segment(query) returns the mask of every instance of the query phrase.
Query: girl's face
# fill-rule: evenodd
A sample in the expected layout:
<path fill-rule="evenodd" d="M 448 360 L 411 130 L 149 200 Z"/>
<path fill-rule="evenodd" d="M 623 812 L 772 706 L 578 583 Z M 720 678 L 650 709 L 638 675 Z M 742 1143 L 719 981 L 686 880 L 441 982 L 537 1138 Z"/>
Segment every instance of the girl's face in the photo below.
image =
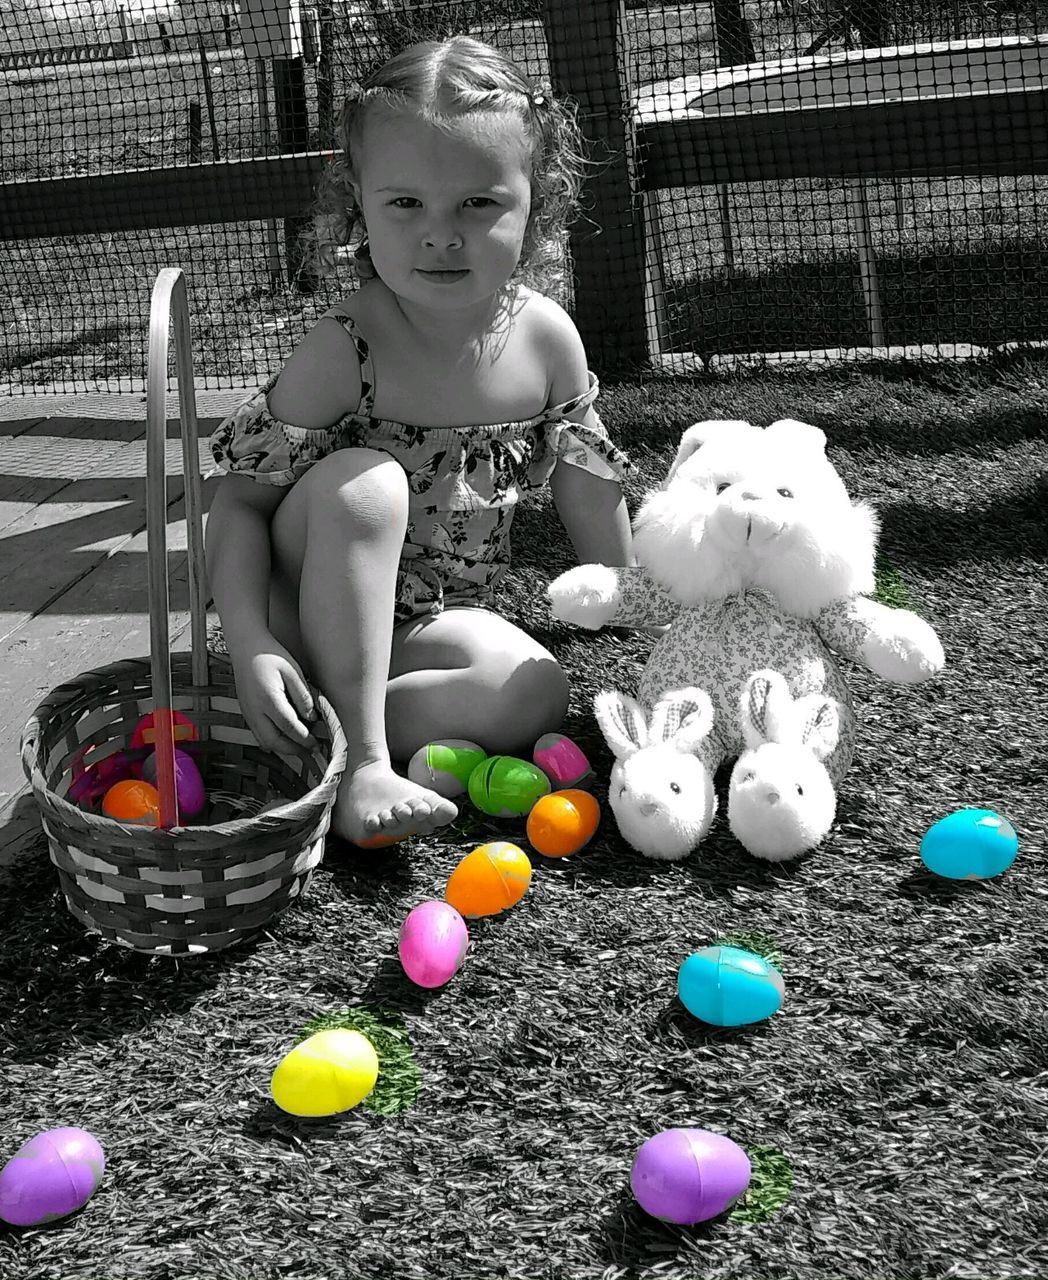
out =
<path fill-rule="evenodd" d="M 364 216 L 372 261 L 381 280 L 404 302 L 439 313 L 461 310 L 485 301 L 502 288 L 518 264 L 531 206 L 528 145 L 519 122 L 510 114 L 479 113 L 457 119 L 451 134 L 408 114 L 373 111 L 365 118 L 356 158 L 359 178 L 353 189 Z"/>

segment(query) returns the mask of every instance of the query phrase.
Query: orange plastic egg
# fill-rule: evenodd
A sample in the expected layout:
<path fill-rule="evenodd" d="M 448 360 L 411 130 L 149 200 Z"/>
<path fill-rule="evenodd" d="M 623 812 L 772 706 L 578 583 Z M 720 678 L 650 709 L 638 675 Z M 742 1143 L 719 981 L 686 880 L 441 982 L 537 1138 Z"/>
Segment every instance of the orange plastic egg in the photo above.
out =
<path fill-rule="evenodd" d="M 518 902 L 530 884 L 532 869 L 527 855 L 514 843 L 503 841 L 493 841 L 478 847 L 460 861 L 448 879 L 444 899 L 466 919 L 496 914 Z"/>
<path fill-rule="evenodd" d="M 388 847 L 407 839 L 408 835 L 389 835 L 377 834 L 352 842 L 357 847 L 365 849 L 375 849 Z"/>
<path fill-rule="evenodd" d="M 159 794 L 155 786 L 144 780 L 128 779 L 116 783 L 106 793 L 102 806 L 104 814 L 121 822 L 144 826 L 157 826 L 159 822 Z"/>
<path fill-rule="evenodd" d="M 527 819 L 527 838 L 539 853 L 549 857 L 561 857 L 573 854 L 585 846 L 596 832 L 600 819 L 600 809 L 597 800 L 588 792 L 578 789 L 566 789 L 541 797 L 534 805 Z"/>

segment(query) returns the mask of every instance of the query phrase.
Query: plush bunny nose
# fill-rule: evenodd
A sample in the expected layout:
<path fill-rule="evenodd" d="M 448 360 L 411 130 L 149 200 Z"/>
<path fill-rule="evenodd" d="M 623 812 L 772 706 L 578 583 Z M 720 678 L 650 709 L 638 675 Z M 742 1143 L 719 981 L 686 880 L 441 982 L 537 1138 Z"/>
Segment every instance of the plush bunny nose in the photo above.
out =
<path fill-rule="evenodd" d="M 659 805 L 655 802 L 649 801 L 643 803 L 639 806 L 639 810 L 642 815 L 646 817 L 651 817 L 658 811 Z"/>
<path fill-rule="evenodd" d="M 764 794 L 764 799 L 771 805 L 777 804 L 781 798 L 780 794 L 775 788 L 767 788 Z"/>
<path fill-rule="evenodd" d="M 742 500 L 749 501 L 755 501 L 759 499 L 760 495 L 752 491 L 746 490 L 740 495 Z"/>

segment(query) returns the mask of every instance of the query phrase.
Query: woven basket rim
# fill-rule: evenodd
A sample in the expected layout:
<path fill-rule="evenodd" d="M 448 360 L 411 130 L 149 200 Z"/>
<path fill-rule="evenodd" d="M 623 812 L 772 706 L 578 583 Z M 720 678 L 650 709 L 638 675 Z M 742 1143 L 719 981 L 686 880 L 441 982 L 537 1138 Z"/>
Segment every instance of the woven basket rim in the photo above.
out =
<path fill-rule="evenodd" d="M 115 828 L 157 848 L 167 848 L 176 832 L 191 831 L 200 836 L 210 831 L 224 837 L 242 837 L 257 829 L 273 830 L 279 823 L 306 818 L 311 809 L 331 803 L 322 793 L 330 792 L 345 768 L 348 750 L 341 723 L 326 696 L 314 686 L 309 686 L 316 706 L 331 735 L 331 750 L 321 780 L 304 795 L 264 814 L 238 818 L 216 824 L 179 825 L 170 830 L 127 823 L 80 808 L 48 788 L 42 768 L 43 726 L 48 712 L 60 703 L 92 691 L 112 676 L 122 674 L 129 669 L 150 671 L 149 656 L 122 659 L 99 668 L 88 669 L 50 691 L 29 716 L 21 734 L 23 770 L 42 811 L 70 826 L 82 826 L 100 833 Z M 32 760 L 27 760 L 27 749 L 30 739 L 34 745 Z M 189 654 L 176 654 L 175 658 L 189 659 Z M 203 693 L 209 686 L 192 686 Z M 69 689 L 68 697 L 55 697 Z"/>

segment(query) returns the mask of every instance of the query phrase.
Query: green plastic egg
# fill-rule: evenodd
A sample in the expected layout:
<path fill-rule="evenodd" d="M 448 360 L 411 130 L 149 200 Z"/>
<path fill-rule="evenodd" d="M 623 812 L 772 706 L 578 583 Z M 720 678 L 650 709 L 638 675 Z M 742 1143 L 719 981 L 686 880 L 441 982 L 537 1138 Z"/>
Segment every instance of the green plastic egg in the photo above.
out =
<path fill-rule="evenodd" d="M 550 792 L 551 786 L 549 779 L 537 766 L 525 760 L 507 755 L 496 755 L 483 760 L 470 774 L 468 790 L 471 801 L 477 808 L 490 815 L 498 817 L 525 816 L 540 797 Z"/>
<path fill-rule="evenodd" d="M 487 753 L 478 744 L 462 739 L 443 739 L 426 744 L 414 754 L 408 764 L 407 775 L 409 779 L 448 798 L 453 798 L 467 791 L 469 779 L 475 767 L 487 758 Z"/>

